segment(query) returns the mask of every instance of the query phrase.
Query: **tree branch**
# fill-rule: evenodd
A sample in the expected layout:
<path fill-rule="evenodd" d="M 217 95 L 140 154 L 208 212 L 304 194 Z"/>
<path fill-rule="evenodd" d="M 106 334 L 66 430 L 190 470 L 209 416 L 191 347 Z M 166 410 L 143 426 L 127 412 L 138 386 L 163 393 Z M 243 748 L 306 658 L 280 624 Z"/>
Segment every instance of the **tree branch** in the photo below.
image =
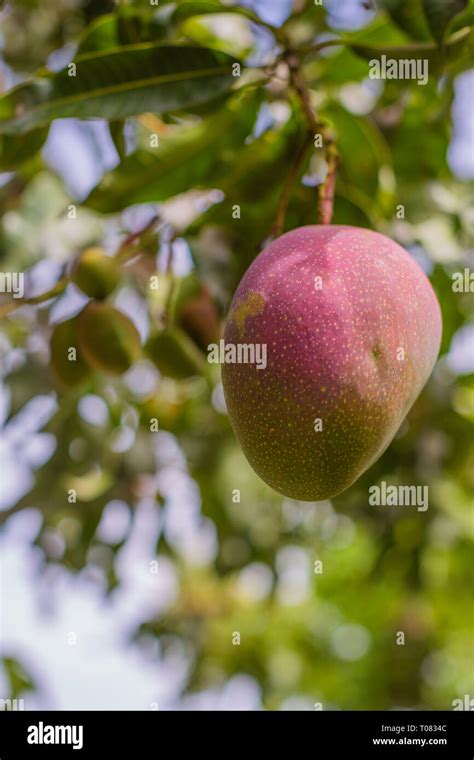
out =
<path fill-rule="evenodd" d="M 328 170 L 327 174 L 323 182 L 319 185 L 318 192 L 319 197 L 318 204 L 318 221 L 322 224 L 330 224 L 332 218 L 337 168 L 339 164 L 339 155 L 334 142 L 334 138 L 329 128 L 318 119 L 311 105 L 310 91 L 301 71 L 301 65 L 299 57 L 293 51 L 288 51 L 285 56 L 289 69 L 290 83 L 301 104 L 311 138 L 313 140 L 315 135 L 320 134 L 322 138 Z"/>
<path fill-rule="evenodd" d="M 298 53 L 301 55 L 310 55 L 317 54 L 321 51 L 329 47 L 338 46 L 342 46 L 348 43 L 343 39 L 339 38 L 337 39 L 327 39 L 313 45 L 304 46 L 298 49 Z"/>
<path fill-rule="evenodd" d="M 24 305 L 33 305 L 42 303 L 56 297 L 64 291 L 70 279 L 64 275 L 59 279 L 51 289 L 39 295 L 18 299 L 11 300 L 5 303 L 0 305 L 0 318 L 8 315 Z"/>

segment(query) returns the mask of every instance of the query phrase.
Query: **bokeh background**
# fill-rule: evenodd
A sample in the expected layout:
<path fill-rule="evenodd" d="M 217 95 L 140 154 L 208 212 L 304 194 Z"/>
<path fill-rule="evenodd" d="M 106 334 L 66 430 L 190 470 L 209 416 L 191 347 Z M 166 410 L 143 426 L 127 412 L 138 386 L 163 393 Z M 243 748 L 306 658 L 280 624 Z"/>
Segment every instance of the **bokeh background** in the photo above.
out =
<path fill-rule="evenodd" d="M 431 379 L 387 452 L 352 488 L 332 501 L 302 504 L 279 496 L 260 481 L 243 458 L 227 418 L 219 373 L 176 381 L 163 375 L 144 357 L 118 380 L 97 372 L 86 387 L 66 392 L 57 387 L 49 367 L 52 325 L 81 311 L 88 299 L 71 283 L 55 298 L 3 314 L 1 327 L 0 644 L 0 696 L 22 698 L 26 709 L 316 709 L 452 709 L 454 700 L 474 694 L 473 621 L 474 357 L 472 293 L 453 290 L 453 274 L 472 268 L 474 147 L 473 73 L 466 53 L 458 54 L 421 86 L 409 81 L 368 79 L 368 62 L 346 45 L 303 56 L 314 109 L 333 129 L 341 156 L 333 221 L 379 229 L 406 247 L 430 278 L 441 303 L 444 325 L 441 353 Z M 302 129 L 301 109 L 289 90 L 285 66 L 266 72 L 280 51 L 270 30 L 238 14 L 193 15 L 180 26 L 159 15 L 153 34 L 160 40 L 191 42 L 230 53 L 251 66 L 248 101 L 239 101 L 230 123 L 227 108 L 240 93 L 182 114 L 147 114 L 110 125 L 106 120 L 55 119 L 49 129 L 30 132 L 19 147 L 1 136 L 1 271 L 24 272 L 27 296 L 50 290 L 84 246 L 101 245 L 112 255 L 127 236 L 159 213 L 160 223 L 126 264 L 112 302 L 135 322 L 144 340 L 160 301 L 145 285 L 153 272 L 195 277 L 204 287 L 207 307 L 188 321 L 187 329 L 197 344 L 211 312 L 222 319 L 241 275 L 269 236 Z M 13 0 L 0 9 L 0 87 L 4 92 L 46 66 L 56 72 L 72 60 L 89 27 L 107 14 L 140 29 L 136 13 L 162 13 L 148 4 L 71 0 Z M 365 45 L 431 44 L 433 36 L 419 3 L 325 0 L 323 7 L 281 0 L 242 3 L 304 48 L 339 35 Z M 316 151 L 309 154 L 293 187 L 284 228 L 315 222 L 316 187 L 324 175 L 324 158 Z M 397 485 L 429 485 L 429 509 L 368 506 L 368 488 L 383 481 Z M 147 140 L 157 131 L 166 157 L 159 166 Z M 149 431 L 153 417 L 159 418 L 160 432 Z M 77 220 L 67 218 L 71 203 L 77 208 Z M 77 490 L 77 503 L 68 503 L 69 489 Z M 231 216 L 234 203 L 241 207 L 240 220 Z M 396 645 L 398 631 L 405 634 L 405 645 Z"/>

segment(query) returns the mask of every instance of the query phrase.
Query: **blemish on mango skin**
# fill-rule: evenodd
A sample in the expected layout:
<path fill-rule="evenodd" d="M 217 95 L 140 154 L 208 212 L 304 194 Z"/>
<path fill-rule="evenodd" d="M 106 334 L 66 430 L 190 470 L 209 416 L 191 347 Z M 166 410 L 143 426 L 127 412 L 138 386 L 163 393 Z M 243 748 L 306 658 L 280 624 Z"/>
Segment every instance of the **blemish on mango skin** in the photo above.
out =
<path fill-rule="evenodd" d="M 250 317 L 258 316 L 263 310 L 266 300 L 262 294 L 255 291 L 249 291 L 246 296 L 245 300 L 236 303 L 229 315 L 229 321 L 234 322 L 238 330 L 240 339 L 244 336 L 246 320 Z"/>

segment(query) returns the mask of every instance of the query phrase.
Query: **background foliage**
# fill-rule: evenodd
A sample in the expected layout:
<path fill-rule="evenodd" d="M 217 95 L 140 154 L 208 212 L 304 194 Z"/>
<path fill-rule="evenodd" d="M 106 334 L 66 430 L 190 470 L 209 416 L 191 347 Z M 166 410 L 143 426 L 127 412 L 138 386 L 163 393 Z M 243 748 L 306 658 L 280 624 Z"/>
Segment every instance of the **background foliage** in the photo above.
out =
<path fill-rule="evenodd" d="M 473 215 L 469 203 L 469 145 L 457 131 L 467 118 L 466 87 L 472 44 L 473 4 L 461 1 L 407 0 L 313 4 L 262 2 L 227 8 L 217 2 L 114 3 L 100 0 L 12 0 L 3 4 L 0 124 L 2 272 L 26 272 L 26 303 L 5 296 L 0 307 L 4 393 L 2 526 L 7 535 L 20 511 L 37 520 L 31 550 L 38 582 L 52 587 L 59 571 L 87 577 L 100 593 L 105 613 L 121 589 L 138 516 L 150 541 L 137 570 L 138 586 L 152 587 L 152 603 L 131 615 L 127 636 L 150 660 L 184 665 L 168 672 L 182 694 L 223 687 L 237 674 L 254 678 L 264 708 L 312 707 L 319 701 L 328 709 L 451 708 L 452 700 L 473 692 L 473 588 L 474 380 L 471 347 L 472 293 L 453 291 L 452 275 L 471 265 Z M 442 350 L 431 379 L 387 452 L 352 488 L 329 503 L 297 503 L 278 496 L 253 474 L 239 449 L 226 416 L 219 376 L 205 362 L 205 346 L 216 338 L 238 280 L 272 233 L 286 196 L 284 230 L 316 221 L 318 187 L 327 172 L 329 152 L 307 143 L 307 113 L 285 61 L 294 50 L 321 129 L 333 136 L 339 157 L 333 222 L 377 228 L 406 246 L 429 275 L 441 303 L 444 323 Z M 107 301 L 135 321 L 144 347 L 129 372 L 118 377 L 93 369 L 78 386 L 64 387 L 52 369 L 52 326 L 83 311 L 88 299 L 71 280 L 74 258 L 88 246 L 102 246 L 120 264 L 120 282 Z M 42 688 L 51 675 L 10 639 L 3 638 L 4 694 L 17 697 Z M 384 480 L 392 484 L 429 485 L 430 510 L 369 507 L 367 488 Z M 368 60 L 383 55 L 429 59 L 430 77 L 426 87 L 407 80 L 368 80 Z M 173 332 L 158 360 L 148 340 L 165 326 Z M 405 646 L 395 645 L 398 631 L 406 632 Z M 241 646 L 233 646 L 233 632 L 240 632 Z M 319 559 L 324 572 L 313 572 Z"/>

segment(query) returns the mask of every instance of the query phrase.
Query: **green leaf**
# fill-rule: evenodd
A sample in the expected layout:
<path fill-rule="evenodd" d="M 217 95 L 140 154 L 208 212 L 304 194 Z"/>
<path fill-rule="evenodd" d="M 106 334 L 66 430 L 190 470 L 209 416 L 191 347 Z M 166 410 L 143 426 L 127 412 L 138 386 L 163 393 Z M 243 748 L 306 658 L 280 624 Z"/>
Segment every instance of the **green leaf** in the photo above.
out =
<path fill-rule="evenodd" d="M 423 0 L 424 11 L 433 36 L 440 45 L 444 38 L 448 24 L 454 17 L 466 9 L 467 5 L 467 0 Z"/>
<path fill-rule="evenodd" d="M 152 333 L 145 346 L 145 352 L 158 369 L 162 375 L 176 379 L 182 379 L 201 374 L 205 374 L 208 369 L 204 356 L 186 333 L 178 327 L 167 328 L 160 332 Z"/>
<path fill-rule="evenodd" d="M 10 171 L 14 170 L 33 157 L 41 148 L 48 134 L 49 128 L 45 127 L 34 130 L 26 135 L 0 135 L 0 171 Z"/>
<path fill-rule="evenodd" d="M 449 126 L 445 119 L 435 118 L 433 105 L 425 99 L 423 107 L 426 129 L 420 130 L 420 108 L 418 103 L 409 103 L 404 111 L 402 119 L 389 135 L 393 159 L 393 163 L 397 178 L 399 184 L 406 183 L 399 191 L 403 197 L 407 196 L 407 206 L 410 199 L 414 207 L 420 205 L 419 188 L 423 182 L 435 177 L 449 177 L 449 168 L 447 162 L 447 154 L 450 136 Z M 408 198 L 410 191 L 413 197 Z"/>
<path fill-rule="evenodd" d="M 31 675 L 18 660 L 11 657 L 3 657 L 1 661 L 6 677 L 7 682 L 9 685 L 11 698 L 15 698 L 19 695 L 25 692 L 34 690 L 36 687 L 36 683 Z"/>
<path fill-rule="evenodd" d="M 340 224 L 365 227 L 376 227 L 376 219 L 374 219 L 374 209 L 369 199 L 364 196 L 359 194 L 352 188 L 349 190 L 347 186 L 339 180 L 338 189 L 335 195 L 334 206 L 334 212 L 332 220 L 332 224 Z"/>
<path fill-rule="evenodd" d="M 364 80 L 367 76 L 367 63 L 363 60 L 347 47 L 341 47 L 340 51 L 326 58 L 320 57 L 305 66 L 304 73 L 309 85 L 317 89 L 323 77 L 328 89 L 340 86 L 349 82 L 355 82 Z"/>
<path fill-rule="evenodd" d="M 113 48 L 117 47 L 121 44 L 118 36 L 118 27 L 116 14 L 107 14 L 94 20 L 84 31 L 80 39 L 76 56 L 80 56 L 84 54 Z"/>
<path fill-rule="evenodd" d="M 453 17 L 450 22 L 445 36 L 450 36 L 456 31 L 468 26 L 474 26 L 474 0 L 469 0 L 469 3 L 464 12 L 462 12 Z"/>
<path fill-rule="evenodd" d="M 173 20 L 179 23 L 188 19 L 194 16 L 219 13 L 237 12 L 243 9 L 238 9 L 230 7 L 226 7 L 221 4 L 222 3 L 203 0 L 196 0 L 196 2 L 183 2 L 177 6 L 172 15 Z"/>
<path fill-rule="evenodd" d="M 225 14 L 234 13 L 245 17 L 254 23 L 269 27 L 270 25 L 260 19 L 258 15 L 248 8 L 242 7 L 237 4 L 233 5 L 224 5 L 219 2 L 214 2 L 211 0 L 198 0 L 194 1 L 184 2 L 177 6 L 172 16 L 174 22 L 180 23 L 192 17 L 200 15 L 217 14 L 215 13 Z"/>
<path fill-rule="evenodd" d="M 346 180 L 350 186 L 363 193 L 376 204 L 376 196 L 379 186 L 379 174 L 381 166 L 390 166 L 392 162 L 390 151 L 382 134 L 373 121 L 366 117 L 353 114 L 337 104 L 332 104 L 322 113 L 331 121 L 336 134 L 336 142 L 341 158 L 338 174 L 342 180 Z"/>
<path fill-rule="evenodd" d="M 228 199 L 232 199 L 236 203 L 243 202 L 258 203 L 267 194 L 271 193 L 283 183 L 294 160 L 295 153 L 301 146 L 305 133 L 305 127 L 299 111 L 294 111 L 288 120 L 283 126 L 276 129 L 271 129 L 249 144 L 243 147 L 234 163 L 218 185 L 225 193 Z"/>
<path fill-rule="evenodd" d="M 116 15 L 118 32 L 119 39 L 122 45 L 151 41 L 155 41 L 165 38 L 169 29 L 169 22 L 156 13 L 150 13 L 147 11 L 142 11 L 126 5 L 121 5 Z"/>
<path fill-rule="evenodd" d="M 80 39 L 77 56 L 96 51 L 101 51 L 129 44 L 157 41 L 166 37 L 169 29 L 169 23 L 155 14 L 124 5 L 119 7 L 115 13 L 103 15 L 93 21 L 84 31 Z"/>
<path fill-rule="evenodd" d="M 368 60 L 381 60 L 383 55 L 388 59 L 403 60 L 401 59 L 428 60 L 430 69 L 436 71 L 442 69 L 443 65 L 453 60 L 462 53 L 471 33 L 469 27 L 458 31 L 447 40 L 444 47 L 444 55 L 441 55 L 439 48 L 435 43 L 427 42 L 393 46 L 379 45 L 368 45 L 350 41 L 346 42 L 356 54 Z"/>
<path fill-rule="evenodd" d="M 440 355 L 444 354 L 449 350 L 453 336 L 463 323 L 462 315 L 459 310 L 455 294 L 452 289 L 453 282 L 449 275 L 440 264 L 437 263 L 430 277 L 431 283 L 438 297 L 442 312 L 443 324 L 443 329 L 442 342 L 440 350 Z"/>
<path fill-rule="evenodd" d="M 196 126 L 182 128 L 179 133 L 159 140 L 159 144 L 155 150 L 140 150 L 125 158 L 119 167 L 105 176 L 98 187 L 93 191 L 86 202 L 87 205 L 103 213 L 114 212 L 135 203 L 162 201 L 194 187 L 212 187 L 217 180 L 228 168 L 229 160 L 241 151 L 243 143 L 254 125 L 262 97 L 261 90 L 251 90 L 231 99 L 227 105 L 211 117 Z"/>
<path fill-rule="evenodd" d="M 124 130 L 125 125 L 124 120 L 114 120 L 109 122 L 109 127 L 110 135 L 120 159 L 123 160 L 126 154 L 126 150 Z"/>
<path fill-rule="evenodd" d="M 416 40 L 425 41 L 431 38 L 430 31 L 427 24 L 422 5 L 422 0 L 382 0 L 382 5 L 394 23 L 411 37 Z"/>
<path fill-rule="evenodd" d="M 229 90 L 236 80 L 231 71 L 236 59 L 222 52 L 196 46 L 143 44 L 126 46 L 116 50 L 82 55 L 75 59 L 76 76 L 69 76 L 70 66 L 54 75 L 44 76 L 15 88 L 0 99 L 0 132 L 9 133 L 20 131 L 24 132 L 49 123 L 54 119 L 67 117 L 84 118 L 94 117 L 115 120 L 151 111 L 157 112 L 178 110 L 206 102 Z"/>

